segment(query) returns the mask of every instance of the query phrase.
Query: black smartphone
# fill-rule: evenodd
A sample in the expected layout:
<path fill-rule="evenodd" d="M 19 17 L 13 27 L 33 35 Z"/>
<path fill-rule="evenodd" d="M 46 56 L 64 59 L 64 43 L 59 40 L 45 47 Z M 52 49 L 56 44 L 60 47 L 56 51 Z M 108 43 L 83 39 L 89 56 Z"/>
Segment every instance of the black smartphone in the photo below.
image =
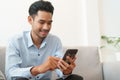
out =
<path fill-rule="evenodd" d="M 63 60 L 69 64 L 70 64 L 69 60 L 66 59 L 67 56 L 71 57 L 73 59 L 78 51 L 78 49 L 68 49 L 65 53 L 63 59 Z"/>

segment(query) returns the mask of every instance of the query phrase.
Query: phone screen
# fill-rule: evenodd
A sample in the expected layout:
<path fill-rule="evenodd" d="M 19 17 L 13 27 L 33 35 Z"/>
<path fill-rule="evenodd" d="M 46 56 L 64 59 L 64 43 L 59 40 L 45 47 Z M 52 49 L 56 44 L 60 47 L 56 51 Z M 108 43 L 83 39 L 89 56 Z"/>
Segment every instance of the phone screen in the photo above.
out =
<path fill-rule="evenodd" d="M 78 51 L 78 49 L 68 49 L 65 53 L 64 58 L 63 56 L 63 60 L 69 64 L 71 63 L 65 58 L 68 56 L 72 58 L 73 59 Z"/>

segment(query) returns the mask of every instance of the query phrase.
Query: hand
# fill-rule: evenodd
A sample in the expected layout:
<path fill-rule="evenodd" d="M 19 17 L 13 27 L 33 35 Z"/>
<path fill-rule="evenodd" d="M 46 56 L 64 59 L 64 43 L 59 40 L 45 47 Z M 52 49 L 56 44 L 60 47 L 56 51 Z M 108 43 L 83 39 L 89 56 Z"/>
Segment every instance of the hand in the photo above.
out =
<path fill-rule="evenodd" d="M 75 64 L 76 57 L 74 58 L 73 59 L 68 56 L 67 55 L 67 60 L 71 63 L 69 64 L 67 63 L 61 59 L 58 63 L 58 68 L 62 71 L 64 75 L 68 75 L 68 74 L 72 73 L 72 72 L 76 65 Z"/>
<path fill-rule="evenodd" d="M 36 66 L 31 69 L 31 73 L 35 76 L 38 74 L 47 72 L 48 70 L 52 70 L 51 71 L 57 68 L 58 60 L 59 62 L 60 58 L 50 56 L 50 58 L 49 56 L 45 63 L 41 64 L 43 65 Z"/>

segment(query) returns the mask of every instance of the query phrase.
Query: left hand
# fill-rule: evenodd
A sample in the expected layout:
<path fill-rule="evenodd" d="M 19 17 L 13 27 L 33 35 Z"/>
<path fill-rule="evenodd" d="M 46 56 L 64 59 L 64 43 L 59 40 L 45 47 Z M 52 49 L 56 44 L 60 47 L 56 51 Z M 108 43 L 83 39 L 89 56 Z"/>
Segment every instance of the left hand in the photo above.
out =
<path fill-rule="evenodd" d="M 63 73 L 65 75 L 71 74 L 76 65 L 75 63 L 76 57 L 74 58 L 73 59 L 68 56 L 67 55 L 67 60 L 71 63 L 69 64 L 65 62 L 65 61 L 61 59 L 58 63 L 58 67 Z"/>

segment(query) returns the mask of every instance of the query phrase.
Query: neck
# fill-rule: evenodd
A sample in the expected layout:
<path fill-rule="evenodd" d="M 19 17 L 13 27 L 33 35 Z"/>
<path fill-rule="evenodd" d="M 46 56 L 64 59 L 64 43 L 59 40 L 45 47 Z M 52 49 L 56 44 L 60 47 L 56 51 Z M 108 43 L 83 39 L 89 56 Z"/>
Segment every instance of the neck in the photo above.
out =
<path fill-rule="evenodd" d="M 44 39 L 39 37 L 32 32 L 31 31 L 31 35 L 33 43 L 35 44 L 37 48 L 40 48 L 41 44 Z"/>

